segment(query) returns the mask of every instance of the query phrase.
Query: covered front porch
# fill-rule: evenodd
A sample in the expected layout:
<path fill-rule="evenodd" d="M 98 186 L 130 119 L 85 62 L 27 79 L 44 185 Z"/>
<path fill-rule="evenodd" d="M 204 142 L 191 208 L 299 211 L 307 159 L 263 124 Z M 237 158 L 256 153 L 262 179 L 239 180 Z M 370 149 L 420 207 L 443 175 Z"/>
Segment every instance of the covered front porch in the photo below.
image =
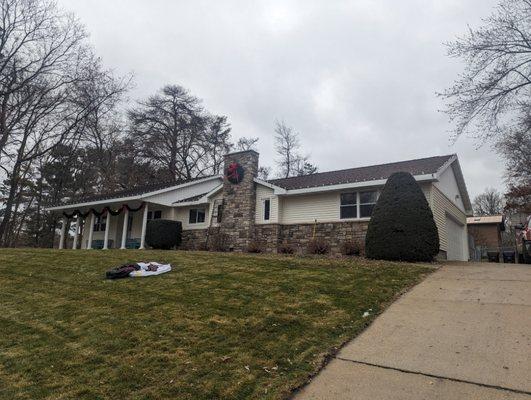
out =
<path fill-rule="evenodd" d="M 63 249 L 67 247 L 67 237 L 73 233 L 73 237 L 71 245 L 71 249 L 144 249 L 146 245 L 145 241 L 147 222 L 151 219 L 167 218 L 172 219 L 174 212 L 173 208 L 154 203 L 143 201 L 133 201 L 121 203 L 114 202 L 62 210 L 62 221 L 58 249 Z"/>

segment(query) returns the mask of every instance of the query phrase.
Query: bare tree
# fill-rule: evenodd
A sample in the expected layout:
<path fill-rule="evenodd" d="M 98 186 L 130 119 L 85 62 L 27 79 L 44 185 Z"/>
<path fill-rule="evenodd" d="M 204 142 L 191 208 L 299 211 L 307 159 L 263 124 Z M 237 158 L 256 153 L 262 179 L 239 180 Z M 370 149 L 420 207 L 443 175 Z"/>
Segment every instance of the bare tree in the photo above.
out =
<path fill-rule="evenodd" d="M 134 139 L 141 145 L 145 156 L 152 160 L 166 172 L 167 178 L 176 181 L 186 180 L 206 175 L 220 168 L 220 158 L 213 159 L 224 149 L 228 147 L 230 128 L 225 117 L 215 117 L 205 112 L 199 99 L 188 92 L 185 88 L 175 85 L 167 85 L 159 92 L 129 111 L 130 128 Z"/>
<path fill-rule="evenodd" d="M 102 69 L 85 40 L 86 36 L 84 29 L 73 16 L 58 9 L 54 2 L 46 0 L 0 0 L 0 16 L 3 24 L 0 29 L 0 166 L 7 179 L 6 194 L 3 205 L 3 218 L 0 224 L 0 245 L 7 245 L 13 236 L 14 223 L 20 225 L 20 216 L 27 214 L 22 205 L 25 198 L 24 191 L 29 183 L 28 178 L 39 165 L 41 159 L 62 144 L 77 144 L 84 133 L 83 123 L 91 112 L 108 99 L 109 93 L 99 94 L 88 99 L 83 97 L 93 83 L 102 80 L 108 73 Z M 32 204 L 33 200 L 26 203 Z"/>
<path fill-rule="evenodd" d="M 76 78 L 75 69 L 87 55 L 87 49 L 83 42 L 87 36 L 83 28 L 72 15 L 61 12 L 52 0 L 0 0 L 0 18 L 2 22 L 0 29 L 0 160 L 4 155 L 5 149 L 13 135 L 21 118 L 27 117 L 26 113 L 14 113 L 12 109 L 24 107 L 23 102 L 32 96 L 45 95 L 49 97 L 65 89 Z M 37 93 L 35 88 L 43 88 L 45 84 L 46 90 Z"/>
<path fill-rule="evenodd" d="M 268 180 L 271 173 L 271 167 L 264 166 L 260 166 L 258 169 L 258 173 L 257 174 L 259 179 L 266 181 Z"/>
<path fill-rule="evenodd" d="M 494 215 L 501 214 L 503 210 L 503 199 L 501 194 L 495 189 L 491 188 L 487 188 L 485 192 L 475 197 L 473 204 L 474 214 L 478 216 Z"/>
<path fill-rule="evenodd" d="M 531 184 L 522 184 L 517 186 L 510 186 L 508 191 L 505 195 L 507 202 L 505 209 L 509 212 L 514 213 L 518 213 L 531 214 Z"/>
<path fill-rule="evenodd" d="M 76 98 L 80 106 L 87 109 L 87 113 L 78 129 L 81 133 L 79 137 L 81 146 L 95 159 L 95 165 L 98 174 L 96 184 L 102 190 L 110 191 L 118 188 L 116 168 L 116 161 L 117 155 L 116 148 L 122 138 L 125 127 L 123 116 L 118 108 L 131 84 L 131 76 L 117 78 L 109 71 L 104 70 L 100 60 L 96 59 L 93 63 L 88 64 L 85 71 L 86 77 L 77 87 Z"/>
<path fill-rule="evenodd" d="M 301 176 L 313 174 L 317 172 L 318 172 L 318 167 L 308 161 L 309 157 L 305 156 L 306 157 L 301 157 L 297 160 L 296 165 L 296 176 Z"/>
<path fill-rule="evenodd" d="M 478 138 L 482 142 L 492 139 L 496 140 L 514 130 L 528 133 L 530 128 L 528 115 L 531 104 L 530 98 L 531 78 L 531 0 L 501 0 L 494 13 L 483 21 L 483 26 L 476 29 L 470 29 L 466 35 L 448 44 L 449 56 L 462 59 L 465 63 L 465 70 L 452 87 L 445 91 L 442 95 L 447 101 L 446 111 L 455 125 L 455 138 L 466 132 Z"/>
<path fill-rule="evenodd" d="M 237 150 L 239 151 L 256 150 L 256 145 L 260 138 L 256 137 L 242 137 L 241 139 L 240 137 L 236 145 Z"/>
<path fill-rule="evenodd" d="M 506 178 L 509 184 L 514 186 L 523 185 L 527 185 L 531 186 L 531 121 L 529 121 L 529 129 L 523 130 L 516 130 L 511 132 L 498 142 L 497 147 L 504 158 L 506 170 Z"/>
<path fill-rule="evenodd" d="M 207 121 L 204 139 L 202 141 L 202 145 L 206 150 L 205 156 L 200 161 L 201 165 L 200 170 L 205 171 L 205 174 L 221 174 L 223 169 L 224 155 L 229 152 L 232 147 L 230 139 L 231 128 L 226 116 L 209 116 L 206 117 Z"/>
<path fill-rule="evenodd" d="M 299 157 L 297 153 L 300 147 L 300 143 L 298 137 L 298 133 L 288 126 L 282 121 L 277 121 L 275 129 L 275 149 L 279 157 L 277 161 L 277 164 L 280 170 L 280 176 L 286 178 L 291 176 L 295 173 L 297 164 Z"/>
<path fill-rule="evenodd" d="M 307 175 L 308 174 L 317 172 L 317 167 L 311 164 L 308 156 L 302 156 L 299 152 L 300 147 L 299 134 L 292 128 L 288 126 L 282 121 L 277 121 L 275 129 L 275 149 L 279 157 L 276 161 L 277 165 L 279 168 L 279 176 L 285 178 L 293 176 Z"/>

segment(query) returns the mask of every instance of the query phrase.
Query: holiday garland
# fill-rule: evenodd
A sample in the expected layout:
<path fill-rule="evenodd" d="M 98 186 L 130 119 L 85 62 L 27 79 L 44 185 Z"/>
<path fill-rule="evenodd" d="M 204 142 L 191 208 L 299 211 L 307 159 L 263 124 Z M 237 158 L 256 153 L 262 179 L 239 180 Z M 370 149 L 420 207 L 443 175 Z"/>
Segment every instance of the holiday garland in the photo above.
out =
<path fill-rule="evenodd" d="M 73 212 L 69 214 L 63 211 L 63 216 L 69 219 L 73 218 L 75 216 L 85 218 L 91 213 L 98 217 L 102 216 L 103 214 L 108 213 L 113 216 L 118 216 L 125 208 L 130 212 L 134 212 L 138 211 L 144 207 L 145 203 L 143 202 L 136 208 L 132 208 L 126 204 L 122 205 L 119 209 L 113 210 L 108 206 L 105 207 L 99 212 L 94 208 L 89 209 L 86 213 L 82 213 L 79 209 L 74 210 Z"/>

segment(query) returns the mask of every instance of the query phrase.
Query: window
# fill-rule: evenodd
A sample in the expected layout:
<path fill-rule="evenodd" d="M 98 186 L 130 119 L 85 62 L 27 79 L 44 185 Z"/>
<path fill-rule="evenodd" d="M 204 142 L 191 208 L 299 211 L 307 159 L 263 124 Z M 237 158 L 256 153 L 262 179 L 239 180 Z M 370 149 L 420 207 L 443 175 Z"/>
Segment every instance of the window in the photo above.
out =
<path fill-rule="evenodd" d="M 190 209 L 189 214 L 189 223 L 192 224 L 201 223 L 205 222 L 205 209 L 203 208 L 201 209 Z"/>
<path fill-rule="evenodd" d="M 106 227 L 106 216 L 97 216 L 95 219 L 94 228 L 94 232 L 103 231 L 105 231 Z"/>
<path fill-rule="evenodd" d="M 147 220 L 161 219 L 162 215 L 162 214 L 161 210 L 158 210 L 154 211 L 148 211 L 147 216 Z"/>
<path fill-rule="evenodd" d="M 378 199 L 378 191 L 365 191 L 361 192 L 356 192 L 342 193 L 340 196 L 340 219 L 369 218 L 372 214 L 373 209 Z"/>
<path fill-rule="evenodd" d="M 222 204 L 218 204 L 217 209 L 217 214 L 216 221 L 217 223 L 221 223 L 222 220 L 223 206 Z"/>
<path fill-rule="evenodd" d="M 342 219 L 353 218 L 357 218 L 357 192 L 353 192 L 349 193 L 342 193 L 340 196 L 340 218 Z"/>
<path fill-rule="evenodd" d="M 266 221 L 270 220 L 270 199 L 265 199 L 264 202 L 264 220 Z"/>
<path fill-rule="evenodd" d="M 367 218 L 371 216 L 374 207 L 377 201 L 378 197 L 378 191 L 367 191 L 365 192 L 360 192 L 360 218 Z"/>

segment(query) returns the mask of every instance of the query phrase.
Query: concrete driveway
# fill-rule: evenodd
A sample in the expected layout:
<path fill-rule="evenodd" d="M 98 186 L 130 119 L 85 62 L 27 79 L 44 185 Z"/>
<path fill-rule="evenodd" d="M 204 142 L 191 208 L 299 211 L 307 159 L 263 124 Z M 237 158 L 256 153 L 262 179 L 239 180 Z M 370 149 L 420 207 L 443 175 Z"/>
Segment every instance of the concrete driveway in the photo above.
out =
<path fill-rule="evenodd" d="M 295 399 L 511 399 L 531 399 L 531 265 L 471 263 L 458 263 L 444 266 L 396 302 L 376 320 L 367 330 L 344 347 L 339 353 L 311 383 L 296 394 Z"/>

